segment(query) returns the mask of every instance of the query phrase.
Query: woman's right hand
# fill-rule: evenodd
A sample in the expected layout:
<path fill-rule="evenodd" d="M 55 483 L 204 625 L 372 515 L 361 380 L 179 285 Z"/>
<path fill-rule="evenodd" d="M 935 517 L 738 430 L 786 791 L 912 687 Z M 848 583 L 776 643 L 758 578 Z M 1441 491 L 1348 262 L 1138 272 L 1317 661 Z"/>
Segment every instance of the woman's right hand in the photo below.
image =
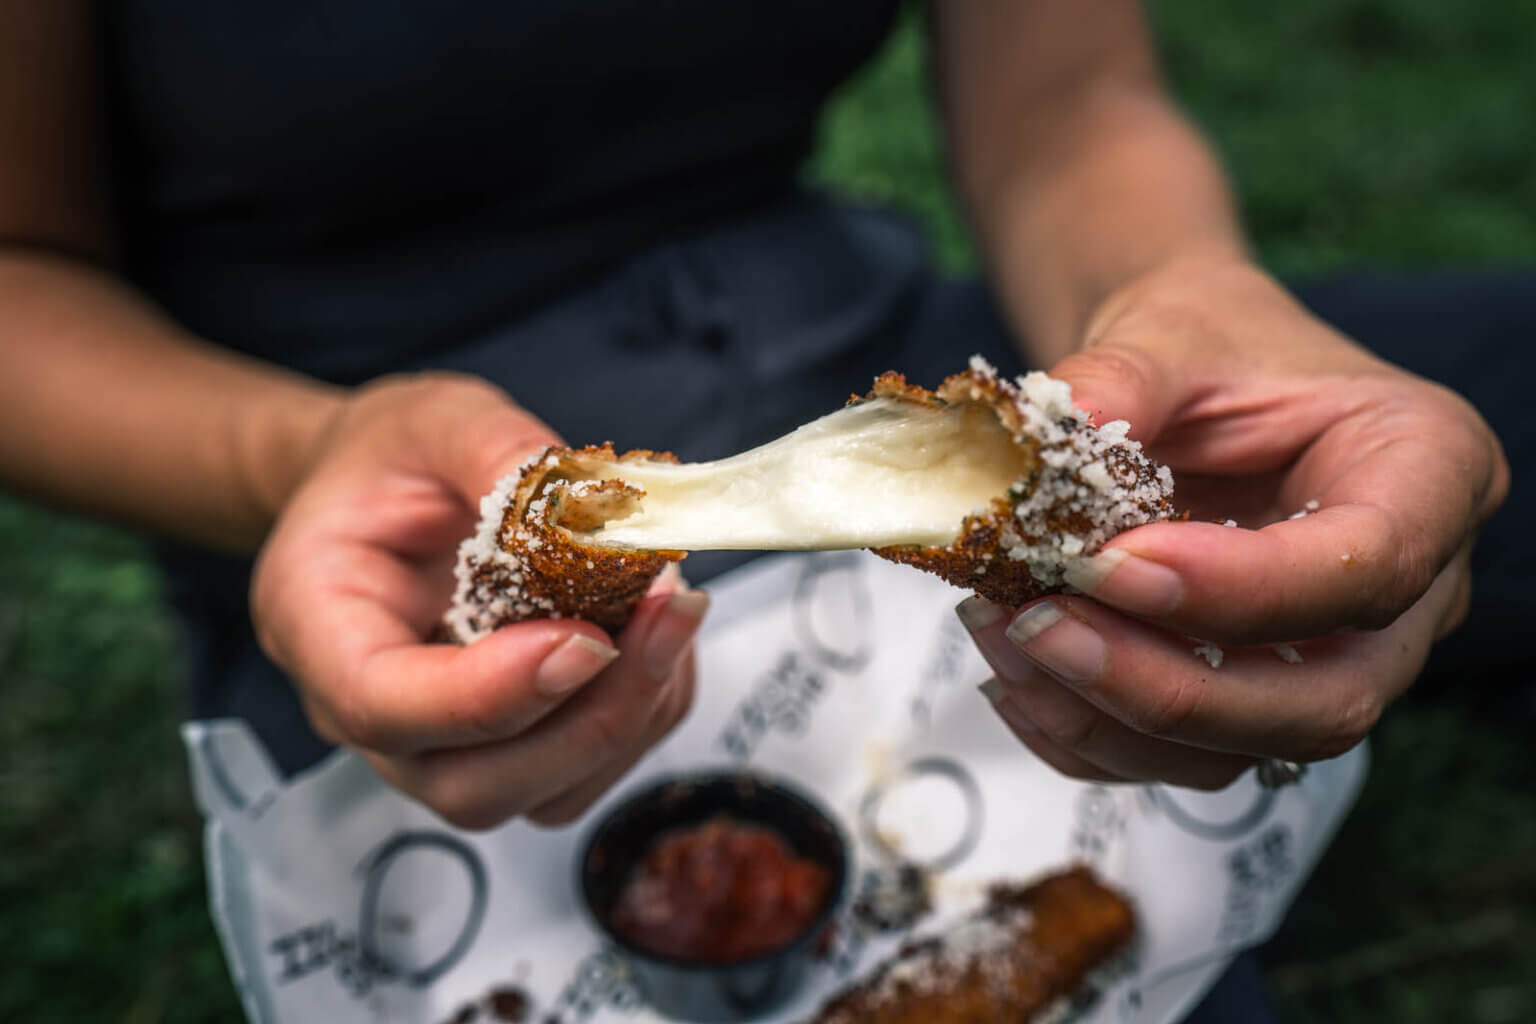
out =
<path fill-rule="evenodd" d="M 622 633 L 612 638 L 590 622 L 540 619 L 508 626 L 467 647 L 425 642 L 449 602 L 456 545 L 475 528 L 479 498 L 533 453 L 559 438 L 493 386 L 471 376 L 429 375 L 383 380 L 354 393 L 330 423 L 311 468 L 279 517 L 258 558 L 251 593 L 252 615 L 263 650 L 291 677 L 320 736 L 361 752 L 381 777 L 460 828 L 485 829 L 520 815 L 543 825 L 573 821 L 683 717 L 691 703 L 694 682 L 692 641 L 709 601 L 670 572 L 662 577 Z"/>

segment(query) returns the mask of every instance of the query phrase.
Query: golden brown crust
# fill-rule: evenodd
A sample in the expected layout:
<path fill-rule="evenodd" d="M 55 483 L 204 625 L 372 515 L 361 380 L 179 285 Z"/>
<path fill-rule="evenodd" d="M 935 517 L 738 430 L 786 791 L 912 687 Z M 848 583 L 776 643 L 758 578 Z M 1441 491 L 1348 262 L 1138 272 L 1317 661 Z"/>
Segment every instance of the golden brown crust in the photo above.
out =
<path fill-rule="evenodd" d="M 518 474 L 503 481 L 483 503 L 481 531 L 461 546 L 455 600 L 444 621 L 449 633 L 457 642 L 468 643 L 501 626 L 530 619 L 572 617 L 590 621 L 613 634 L 621 630 L 664 567 L 685 557 L 681 551 L 620 551 L 578 544 L 568 530 L 588 530 L 634 506 L 639 490 L 619 480 L 574 480 L 564 472 L 570 458 L 621 462 L 629 460 L 676 461 L 670 454 L 639 450 L 617 455 L 610 444 L 579 449 L 548 448 L 524 465 Z"/>
<path fill-rule="evenodd" d="M 889 397 L 931 406 L 976 401 L 989 406 L 1020 447 L 1031 455 L 1024 477 L 987 509 L 966 517 L 956 541 L 946 547 L 886 547 L 873 549 L 879 557 L 922 569 L 1001 604 L 1015 606 L 1062 589 L 1064 568 L 1073 558 L 1091 553 L 1121 530 L 1173 516 L 1171 476 L 1142 455 L 1139 445 L 1124 439 L 1123 430 L 1099 431 L 1071 404 L 1064 386 L 1039 374 L 1021 379 L 1018 387 L 978 360 L 965 372 L 950 376 L 933 393 L 909 383 L 901 373 L 881 374 L 866 398 Z M 1021 387 L 1033 384 L 1038 394 L 1026 394 Z"/>
<path fill-rule="evenodd" d="M 587 620 L 612 633 L 621 630 L 658 575 L 672 562 L 683 559 L 684 552 L 623 552 L 575 544 L 567 532 L 544 521 L 524 521 L 524 531 L 515 530 L 516 512 L 509 508 L 503 527 L 505 550 L 519 557 L 526 567 L 521 587 L 528 601 L 547 614 L 530 617 L 577 618 Z M 530 547 L 529 538 L 538 540 L 538 546 Z"/>
<path fill-rule="evenodd" d="M 1078 866 L 1028 885 L 996 885 L 990 890 L 986 906 L 977 914 L 940 935 L 907 944 L 870 977 L 831 999 L 814 1019 L 817 1024 L 937 1024 L 1033 1020 L 1079 988 L 1090 975 L 1128 947 L 1135 934 L 1134 912 L 1124 897 L 1098 880 L 1088 868 Z"/>
<path fill-rule="evenodd" d="M 1023 454 L 1022 475 L 1006 493 L 963 519 L 956 541 L 944 547 L 877 547 L 878 556 L 918 568 L 1011 607 L 1061 589 L 1066 568 L 1078 557 L 1092 554 L 1120 531 L 1173 516 L 1171 473 L 1148 460 L 1121 421 L 1095 428 L 1071 402 L 1068 386 L 1036 372 L 1009 382 L 978 358 L 969 369 L 946 379 L 934 392 L 911 384 L 898 372 L 881 374 L 867 395 L 849 400 L 893 399 L 933 407 L 972 402 L 989 407 Z M 685 556 L 683 552 L 618 550 L 577 543 L 570 531 L 587 533 L 638 508 L 643 489 L 618 479 L 591 480 L 593 462 L 676 461 L 669 454 L 638 450 L 619 455 L 608 444 L 580 449 L 550 448 L 501 483 L 482 506 L 481 530 L 461 547 L 457 591 L 445 622 L 454 638 L 467 643 L 499 626 L 529 618 L 579 616 L 612 631 L 622 628 L 662 567 Z"/>
<path fill-rule="evenodd" d="M 911 566 L 936 575 L 953 585 L 968 589 L 997 603 L 1014 607 L 1060 589 L 1059 585 L 1047 585 L 1037 581 L 1026 563 L 1008 558 L 1003 551 L 1001 539 L 1013 517 L 1012 505 L 999 497 L 986 516 L 970 515 L 964 521 L 960 535 L 954 543 L 946 547 L 895 546 L 872 549 L 874 554 L 891 561 Z"/>

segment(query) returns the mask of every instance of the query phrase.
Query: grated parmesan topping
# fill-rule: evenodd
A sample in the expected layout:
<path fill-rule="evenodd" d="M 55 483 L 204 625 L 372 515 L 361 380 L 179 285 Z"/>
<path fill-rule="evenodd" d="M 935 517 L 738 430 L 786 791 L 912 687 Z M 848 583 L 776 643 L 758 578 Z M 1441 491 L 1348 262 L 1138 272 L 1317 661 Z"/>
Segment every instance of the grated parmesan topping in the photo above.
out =
<path fill-rule="evenodd" d="M 1283 660 L 1292 664 L 1301 664 L 1304 660 L 1300 652 L 1293 645 L 1282 643 L 1271 645 L 1276 654 Z"/>
<path fill-rule="evenodd" d="M 871 1005 L 899 1003 L 915 995 L 925 995 L 946 990 L 972 970 L 978 971 L 982 981 L 1005 986 L 1016 967 L 1012 960 L 1017 953 L 1019 937 L 1031 927 L 1032 915 L 1027 909 L 1019 908 L 1008 914 L 970 918 L 937 936 L 919 940 L 907 946 L 879 973 L 869 994 Z"/>
<path fill-rule="evenodd" d="M 1214 669 L 1219 669 L 1224 659 L 1224 653 L 1222 649 L 1213 645 L 1203 645 L 1193 649 L 1196 656 L 1203 658 Z"/>
<path fill-rule="evenodd" d="M 532 599 L 525 594 L 522 584 L 525 568 L 521 560 L 504 549 L 500 541 L 504 510 L 510 506 L 524 473 L 546 457 L 546 452 L 540 452 L 528 460 L 516 471 L 500 479 L 491 492 L 482 498 L 479 505 L 480 519 L 475 533 L 460 543 L 454 571 L 456 586 L 453 600 L 443 619 L 454 639 L 463 644 L 471 643 L 487 635 L 513 615 L 524 619 L 539 610 L 553 612 L 553 603 L 546 598 Z M 543 498 L 529 505 L 530 514 L 543 514 L 548 504 Z M 534 550 L 539 546 L 537 538 L 522 534 L 521 538 Z"/>
<path fill-rule="evenodd" d="M 1012 387 L 998 378 L 996 369 L 979 356 L 971 358 L 972 397 L 980 400 L 992 386 L 1005 395 L 1012 393 L 1022 429 L 1016 440 L 1032 437 L 1039 443 L 1039 474 L 1032 482 L 1021 481 L 1014 494 L 1027 489 L 1015 506 L 1014 520 L 1003 533 L 1002 544 L 1011 559 L 1026 562 L 1034 579 L 1047 586 L 1061 585 L 1066 567 L 1077 557 L 1094 553 L 1116 534 L 1164 517 L 1174 488 L 1172 473 L 1166 466 L 1155 466 L 1144 456 L 1140 442 L 1128 439 L 1129 423 L 1119 419 L 1094 428 L 1086 412 L 1073 405 L 1070 385 L 1036 370 L 1016 379 Z M 1062 529 L 1062 519 L 1088 528 Z"/>
<path fill-rule="evenodd" d="M 971 357 L 969 372 L 951 377 L 943 386 L 943 401 L 971 400 L 991 406 L 1012 432 L 1015 442 L 1035 450 L 1035 468 L 1008 491 L 1013 513 L 1000 522 L 981 507 L 972 514 L 970 530 L 992 529 L 995 545 L 1041 585 L 1059 588 L 1070 563 L 1093 554 L 1120 532 L 1173 515 L 1171 471 L 1148 460 L 1124 419 L 1093 427 L 1086 412 L 1074 406 L 1070 384 L 1036 371 L 1006 382 L 982 356 Z M 547 531 L 552 502 L 547 496 L 528 501 L 520 523 L 507 518 L 529 471 L 541 465 L 553 469 L 561 463 L 553 448 L 544 450 L 502 480 L 481 501 L 477 531 L 460 545 L 455 572 L 455 594 L 443 621 L 450 635 L 460 643 L 473 643 L 505 623 L 539 615 L 559 617 L 547 581 L 533 577 L 521 557 L 544 547 L 539 534 Z M 597 479 L 554 483 L 572 498 L 587 497 L 606 485 Z M 1008 577 L 1005 564 L 993 563 L 994 573 L 984 564 L 971 567 L 975 578 Z M 622 570 L 627 560 L 621 555 L 614 564 Z M 591 572 L 597 565 L 587 558 L 585 567 Z"/>
<path fill-rule="evenodd" d="M 1287 518 L 1292 521 L 1304 518 L 1310 514 L 1317 512 L 1320 508 L 1320 504 L 1318 500 L 1314 499 L 1310 499 L 1305 504 L 1303 508 L 1291 514 Z"/>

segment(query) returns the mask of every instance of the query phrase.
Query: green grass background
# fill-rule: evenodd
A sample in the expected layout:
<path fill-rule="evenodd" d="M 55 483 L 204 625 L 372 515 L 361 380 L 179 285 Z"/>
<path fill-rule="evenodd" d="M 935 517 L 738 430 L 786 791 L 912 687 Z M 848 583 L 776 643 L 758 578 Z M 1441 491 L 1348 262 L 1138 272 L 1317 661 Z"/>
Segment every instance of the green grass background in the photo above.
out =
<path fill-rule="evenodd" d="M 218 1021 L 238 1016 L 204 907 L 198 833 L 174 728 L 179 714 L 171 625 L 156 603 L 157 583 L 139 542 L 130 535 L 0 497 L 0 1021 Z M 1242 194 L 1244 214 L 1266 262 L 1289 277 L 1355 266 L 1536 265 L 1536 5 L 1520 0 L 1296 0 L 1284 5 L 1162 0 L 1153 11 L 1177 94 L 1221 149 Z M 1518 681 L 1468 678 L 1459 694 L 1398 706 L 1377 733 L 1374 771 L 1364 796 L 1266 960 L 1287 1021 L 1511 1023 L 1536 1020 L 1536 774 L 1528 747 L 1533 719 L 1480 713 L 1480 696 Z M 927 227 L 945 266 L 965 270 L 973 259 L 947 190 L 924 86 L 926 53 L 918 19 L 909 17 L 878 60 L 852 83 L 830 112 L 813 174 L 852 194 L 909 208 Z"/>

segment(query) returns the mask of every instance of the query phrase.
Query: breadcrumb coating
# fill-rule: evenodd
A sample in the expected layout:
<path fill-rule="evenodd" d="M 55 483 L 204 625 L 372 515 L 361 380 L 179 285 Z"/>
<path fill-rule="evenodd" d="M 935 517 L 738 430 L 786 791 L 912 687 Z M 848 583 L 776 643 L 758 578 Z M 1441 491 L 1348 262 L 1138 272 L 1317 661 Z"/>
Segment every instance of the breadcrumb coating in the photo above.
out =
<path fill-rule="evenodd" d="M 576 455 L 620 462 L 638 459 L 673 459 L 669 454 L 638 450 L 618 456 L 608 444 L 576 450 L 549 447 L 528 461 L 515 473 L 503 478 L 481 502 L 481 520 L 476 533 L 461 544 L 455 571 L 457 587 L 444 623 L 450 636 L 459 643 L 470 643 L 502 626 L 529 619 L 570 617 L 588 620 L 611 633 L 621 630 L 664 567 L 685 557 L 684 551 L 625 552 L 574 543 L 569 529 L 586 530 L 608 518 L 626 514 L 642 493 L 620 480 L 573 480 L 562 473 L 565 457 Z"/>
<path fill-rule="evenodd" d="M 1052 1018 L 1074 991 L 1131 944 L 1136 928 L 1134 913 L 1124 896 L 1101 883 L 1088 868 L 1077 866 L 1025 886 L 1002 884 L 991 887 L 984 909 L 941 934 L 908 943 L 870 977 L 831 999 L 814 1019 L 813 1024 L 946 1024 L 950 1022 L 1030 1022 Z"/>
<path fill-rule="evenodd" d="M 851 404 L 883 397 L 930 406 L 976 403 L 989 407 L 1026 457 L 1026 474 L 989 504 L 964 518 L 949 545 L 874 547 L 878 556 L 928 571 L 1001 604 L 1014 606 L 1062 588 L 1066 568 L 1124 530 L 1174 516 L 1172 473 L 1148 460 L 1122 420 L 1093 427 L 1086 413 L 1072 405 L 1070 386 L 1036 371 L 1009 382 L 978 356 L 966 371 L 949 377 L 933 392 L 908 383 L 900 373 L 883 373 L 867 395 L 853 397 Z M 583 449 L 548 448 L 502 481 L 482 501 L 480 527 L 460 546 L 454 599 L 443 623 L 452 639 L 467 644 L 506 624 L 533 618 L 580 617 L 611 631 L 620 630 L 663 567 L 686 556 L 682 550 L 638 551 L 603 547 L 574 538 L 638 510 L 645 489 L 621 479 L 585 480 L 579 462 L 677 461 L 667 453 L 633 451 L 619 455 L 607 444 Z"/>
<path fill-rule="evenodd" d="M 1145 457 L 1140 443 L 1127 439 L 1129 424 L 1120 419 L 1094 428 L 1085 412 L 1072 405 L 1070 386 L 1036 370 L 1010 383 L 981 357 L 973 357 L 967 371 L 948 377 L 933 394 L 908 384 L 900 373 L 887 373 L 877 380 L 869 397 L 888 396 L 923 402 L 983 402 L 991 407 L 1019 445 L 1035 452 L 1035 466 L 985 511 L 965 518 L 958 539 L 947 547 L 893 547 L 873 549 L 882 558 L 921 568 L 998 603 L 1013 607 L 1062 588 L 1066 568 L 1076 558 L 1093 554 L 1119 532 L 1174 516 L 1172 472 Z"/>

